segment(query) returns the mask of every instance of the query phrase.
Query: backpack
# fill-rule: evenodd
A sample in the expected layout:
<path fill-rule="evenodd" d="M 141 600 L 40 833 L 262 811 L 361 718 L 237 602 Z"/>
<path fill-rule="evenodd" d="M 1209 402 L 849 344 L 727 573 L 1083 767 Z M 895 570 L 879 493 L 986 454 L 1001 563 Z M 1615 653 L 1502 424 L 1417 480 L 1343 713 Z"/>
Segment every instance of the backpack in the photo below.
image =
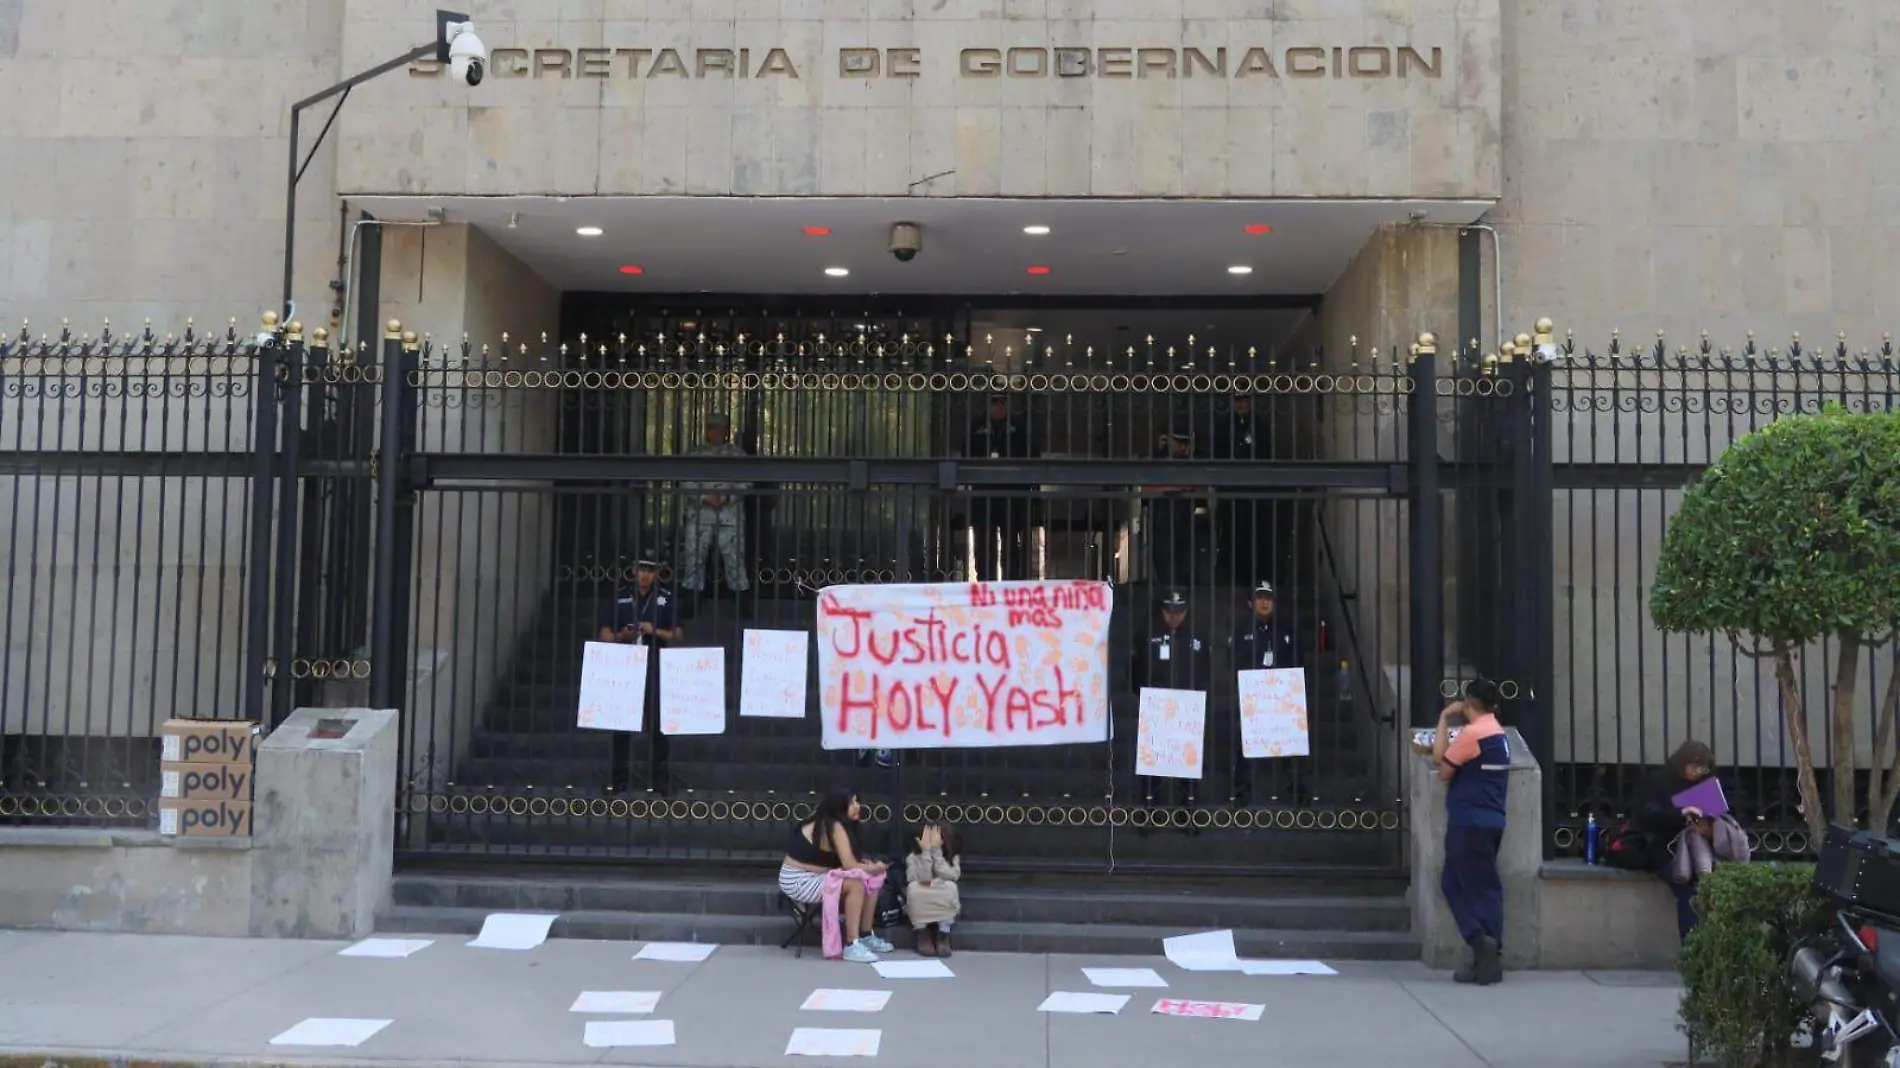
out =
<path fill-rule="evenodd" d="M 1600 862 L 1611 867 L 1629 871 L 1642 871 L 1650 868 L 1652 847 L 1651 836 L 1637 827 L 1633 821 L 1626 820 L 1619 824 L 1600 831 L 1598 857 Z"/>
<path fill-rule="evenodd" d="M 905 883 L 900 878 L 890 877 L 883 887 L 877 909 L 877 926 L 881 928 L 899 928 L 908 926 L 906 903 Z"/>

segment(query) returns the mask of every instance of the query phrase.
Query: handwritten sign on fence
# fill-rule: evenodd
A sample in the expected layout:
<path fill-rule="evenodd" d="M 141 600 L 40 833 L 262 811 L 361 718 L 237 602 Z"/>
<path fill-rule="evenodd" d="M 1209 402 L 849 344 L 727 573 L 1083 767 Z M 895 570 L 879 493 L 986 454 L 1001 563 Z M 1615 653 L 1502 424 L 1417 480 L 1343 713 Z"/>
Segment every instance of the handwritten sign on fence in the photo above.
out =
<path fill-rule="evenodd" d="M 1199 779 L 1203 777 L 1206 693 L 1198 691 L 1143 688 L 1140 694 L 1137 731 L 1137 773 L 1142 776 Z"/>
<path fill-rule="evenodd" d="M 805 715 L 808 680 L 809 633 L 805 631 L 761 630 L 749 629 L 744 632 L 740 716 L 745 717 L 801 718 Z"/>
<path fill-rule="evenodd" d="M 726 724 L 724 648 L 663 648 L 660 655 L 661 685 L 661 726 L 664 733 L 670 735 L 715 735 L 725 733 Z"/>
<path fill-rule="evenodd" d="M 1243 756 L 1249 759 L 1306 756 L 1310 753 L 1305 675 L 1301 669 L 1240 670 L 1238 685 Z"/>
<path fill-rule="evenodd" d="M 989 747 L 1103 742 L 1108 737 L 1107 636 L 1113 592 L 1107 583 L 1076 581 L 831 586 L 820 592 L 816 623 L 824 749 Z"/>
<path fill-rule="evenodd" d="M 644 645 L 588 642 L 584 649 L 577 723 L 579 728 L 637 732 L 643 729 L 646 682 L 648 666 L 648 650 Z"/>

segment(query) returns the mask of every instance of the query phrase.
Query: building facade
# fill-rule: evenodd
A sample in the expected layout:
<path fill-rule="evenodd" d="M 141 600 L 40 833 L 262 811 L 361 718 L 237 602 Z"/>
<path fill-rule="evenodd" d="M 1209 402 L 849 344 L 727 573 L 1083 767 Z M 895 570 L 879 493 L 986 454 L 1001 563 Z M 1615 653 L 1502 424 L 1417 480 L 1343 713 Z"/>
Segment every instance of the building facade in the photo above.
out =
<path fill-rule="evenodd" d="M 1372 713 L 1339 763 L 1368 766 L 1327 787 L 1327 768 L 1271 776 L 1235 806 L 1396 829 L 1399 729 L 1445 681 L 1485 669 L 1513 590 L 1485 581 L 1469 546 L 1507 506 L 1449 482 L 1442 526 L 1443 665 L 1415 671 L 1414 515 L 1294 464 L 1416 462 L 1401 386 L 1420 333 L 1438 336 L 1436 374 L 1502 382 L 1514 337 L 1548 315 L 1575 351 L 1542 372 L 1548 434 L 1551 675 L 1539 696 L 1565 813 L 1615 805 L 1618 776 L 1693 735 L 1764 774 L 1764 818 L 1784 817 L 1786 746 L 1769 680 L 1720 642 L 1658 635 L 1642 607 L 1657 545 L 1682 481 L 1738 433 L 1831 395 L 1889 407 L 1896 387 L 1884 337 L 1900 308 L 1900 12 L 1876 0 L 1551 0 L 523 0 L 468 4 L 490 59 L 476 88 L 423 59 L 302 112 L 298 153 L 289 145 L 291 103 L 432 39 L 435 9 L 409 0 L 0 0 L 0 325 L 21 362 L 40 335 L 197 331 L 250 337 L 282 297 L 288 158 L 297 157 L 291 317 L 337 371 L 307 380 L 306 459 L 390 457 L 398 447 L 465 463 L 424 488 L 408 527 L 377 527 L 343 475 L 293 491 L 312 530 L 280 559 L 303 578 L 257 603 L 254 474 L 144 460 L 109 475 L 45 467 L 52 455 L 242 453 L 257 443 L 251 363 L 181 355 L 182 392 L 161 419 L 154 394 L 29 389 L 6 396 L 0 449 L 19 454 L 3 508 L 12 537 L 6 725 L 14 767 L 47 780 L 48 738 L 102 734 L 134 748 L 166 714 L 237 712 L 257 660 L 243 621 L 284 616 L 276 663 L 323 674 L 368 658 L 372 615 L 404 607 L 401 693 L 415 811 L 470 812 L 462 787 L 480 780 L 508 806 L 574 783 L 564 743 L 490 738 L 494 716 L 559 720 L 569 699 L 565 649 L 528 650 L 524 634 L 587 632 L 598 592 L 558 592 L 574 581 L 615 582 L 635 544 L 679 541 L 683 468 L 649 471 L 667 506 L 627 503 L 610 468 L 482 468 L 466 456 L 682 455 L 715 409 L 765 435 L 760 457 L 956 457 L 981 406 L 931 375 L 993 373 L 1045 429 L 1041 453 L 1070 459 L 1140 457 L 1183 418 L 1211 440 L 1232 414 L 1225 394 L 1268 393 L 1282 471 L 1218 483 L 1290 544 L 1220 577 L 1170 584 L 1153 563 L 1156 514 L 1119 496 L 1104 468 L 1029 521 L 1039 574 L 1112 578 L 1129 591 L 1132 628 L 1146 625 L 1157 586 L 1193 585 L 1226 612 L 1262 577 L 1294 589 L 1311 685 Z M 746 521 L 798 545 L 751 561 L 781 584 L 966 574 L 991 526 L 916 489 L 871 504 L 765 466 L 778 517 Z M 947 768 L 921 795 L 985 812 L 990 794 L 1026 798 L 1022 821 L 1064 820 L 1087 759 Z M 414 427 L 375 423 L 384 401 L 343 402 L 383 351 L 387 320 L 416 335 Z M 1437 439 L 1447 469 L 1513 462 L 1480 448 L 1486 425 L 1447 409 Z M 403 534 L 405 603 L 349 593 L 392 531 Z M 451 373 L 573 371 L 574 394 L 502 392 Z M 875 400 L 830 401 L 823 373 L 875 372 L 899 375 Z M 672 758 L 709 793 L 748 786 L 690 746 Z M 1187 374 L 1182 396 L 1158 407 L 1114 374 Z M 806 398 L 792 379 L 689 382 L 665 375 L 790 373 L 824 356 Z M 1215 502 L 1193 513 L 1210 560 L 1232 534 Z M 609 397 L 583 376 L 618 366 L 656 377 Z M 744 760 L 770 766 L 795 738 L 749 738 Z M 656 784 L 589 749 L 609 787 Z M 855 527 L 890 550 L 800 540 Z M 897 223 L 920 227 L 914 262 L 889 254 Z M 15 363 L 15 382 L 86 368 Z M 781 617 L 732 611 L 712 631 Z M 112 367 L 147 383 L 164 366 Z"/>

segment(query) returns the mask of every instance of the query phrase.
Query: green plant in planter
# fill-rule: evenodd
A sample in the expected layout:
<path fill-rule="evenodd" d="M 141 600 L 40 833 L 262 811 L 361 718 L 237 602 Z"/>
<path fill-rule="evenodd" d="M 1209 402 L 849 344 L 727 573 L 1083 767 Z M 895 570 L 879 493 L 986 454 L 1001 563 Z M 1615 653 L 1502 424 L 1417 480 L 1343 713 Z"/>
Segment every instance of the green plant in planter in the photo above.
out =
<path fill-rule="evenodd" d="M 1785 417 L 1737 440 L 1687 489 L 1662 541 L 1649 608 L 1654 622 L 1666 632 L 1723 633 L 1740 652 L 1771 664 L 1797 762 L 1799 791 L 1812 840 L 1819 846 L 1827 820 L 1884 830 L 1900 797 L 1900 671 L 1889 667 L 1879 709 L 1865 806 L 1855 804 L 1856 722 L 1863 713 L 1860 666 L 1870 650 L 1892 647 L 1900 630 L 1900 411 L 1856 413 L 1833 404 L 1817 414 Z M 1823 805 L 1795 661 L 1802 656 L 1824 657 L 1824 640 L 1834 645 L 1829 765 L 1834 773 L 1831 803 Z"/>
<path fill-rule="evenodd" d="M 1696 905 L 1700 920 L 1681 951 L 1679 962 L 1684 988 L 1680 1011 L 1682 1024 L 1697 1049 L 1722 1068 L 1764 1068 L 1788 1063 L 1790 1041 L 1801 1022 L 1805 1010 L 1785 988 L 1783 970 L 1793 945 L 1803 937 L 1827 930 L 1836 918 L 1834 905 L 1811 890 L 1812 865 L 1759 864 L 1721 865 L 1699 882 Z"/>

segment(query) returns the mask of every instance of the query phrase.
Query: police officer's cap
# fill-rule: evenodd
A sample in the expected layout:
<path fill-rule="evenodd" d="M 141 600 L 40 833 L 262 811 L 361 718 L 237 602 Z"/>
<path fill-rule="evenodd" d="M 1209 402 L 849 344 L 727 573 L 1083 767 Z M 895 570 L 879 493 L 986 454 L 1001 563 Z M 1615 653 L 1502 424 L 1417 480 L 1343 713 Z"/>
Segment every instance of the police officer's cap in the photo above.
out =
<path fill-rule="evenodd" d="M 1462 690 L 1466 697 L 1476 701 L 1489 709 L 1497 709 L 1502 699 L 1500 689 L 1497 683 L 1479 676 L 1468 681 Z"/>
<path fill-rule="evenodd" d="M 1275 594 L 1275 589 L 1271 582 L 1263 580 L 1257 583 L 1252 592 L 1255 598 L 1265 597 L 1272 598 Z"/>
<path fill-rule="evenodd" d="M 730 428 L 731 424 L 730 416 L 722 412 L 713 412 L 706 417 L 706 426 L 713 427 Z"/>
<path fill-rule="evenodd" d="M 658 570 L 661 566 L 655 553 L 640 553 L 634 557 L 634 567 L 644 570 Z"/>
<path fill-rule="evenodd" d="M 1194 432 L 1191 426 L 1185 423 L 1175 425 L 1171 430 L 1169 436 L 1176 441 L 1190 441 L 1194 439 Z"/>
<path fill-rule="evenodd" d="M 1188 605 L 1187 597 L 1181 590 L 1170 590 L 1162 597 L 1161 606 L 1166 610 L 1185 610 Z"/>

